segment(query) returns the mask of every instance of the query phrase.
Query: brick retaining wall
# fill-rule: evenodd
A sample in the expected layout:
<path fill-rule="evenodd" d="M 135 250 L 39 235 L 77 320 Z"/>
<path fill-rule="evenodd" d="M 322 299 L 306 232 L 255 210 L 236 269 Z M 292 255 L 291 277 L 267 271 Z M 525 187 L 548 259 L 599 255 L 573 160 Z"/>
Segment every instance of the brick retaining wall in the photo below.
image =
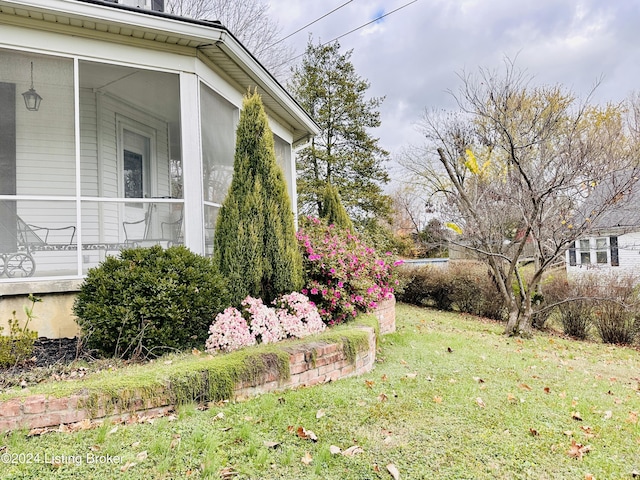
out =
<path fill-rule="evenodd" d="M 379 333 L 382 335 L 392 333 L 396 330 L 395 312 L 396 300 L 394 296 L 389 299 L 383 300 L 379 302 L 377 307 L 373 313 L 377 316 L 379 327 Z"/>
<path fill-rule="evenodd" d="M 149 398 L 135 397 L 128 400 L 126 409 L 113 405 L 110 397 L 104 394 L 97 397 L 82 393 L 63 398 L 49 397 L 42 395 L 11 399 L 0 403 L 0 433 L 21 428 L 32 428 L 51 427 L 93 419 L 109 417 L 115 421 L 125 419 L 133 413 L 152 415 L 170 411 L 174 406 L 169 403 L 168 396 L 160 391 Z M 372 369 L 375 361 L 376 347 L 375 333 L 373 327 L 357 327 L 368 331 L 369 345 L 366 351 L 357 352 L 354 362 L 350 362 L 343 351 L 341 345 L 336 343 L 316 342 L 289 348 L 290 376 L 287 380 L 278 380 L 277 372 L 267 372 L 263 377 L 252 383 L 242 383 L 236 386 L 234 393 L 235 399 L 243 399 L 263 393 L 306 385 L 314 385 L 368 372 Z M 381 319 L 379 331 L 383 332 Z"/>

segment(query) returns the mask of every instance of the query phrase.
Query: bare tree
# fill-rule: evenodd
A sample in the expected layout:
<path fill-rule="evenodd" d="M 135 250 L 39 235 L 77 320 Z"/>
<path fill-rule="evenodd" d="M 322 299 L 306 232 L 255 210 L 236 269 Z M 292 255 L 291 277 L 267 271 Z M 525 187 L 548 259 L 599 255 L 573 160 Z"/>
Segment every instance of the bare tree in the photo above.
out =
<path fill-rule="evenodd" d="M 589 234 L 599 218 L 628 200 L 640 173 L 635 103 L 599 106 L 592 105 L 589 98 L 582 102 L 560 86 L 532 86 L 530 78 L 508 61 L 504 73 L 480 69 L 477 74 L 461 74 L 462 87 L 454 94 L 460 110 L 452 113 L 426 112 L 421 125 L 426 141 L 419 155 L 415 152 L 405 156 L 404 165 L 432 191 L 441 194 L 448 209 L 449 226 L 458 233 L 456 243 L 469 250 L 486 264 L 509 310 L 506 334 L 530 334 L 533 310 L 532 299 L 539 297 L 543 274 L 563 257 L 564 253 L 579 237 Z M 533 275 L 526 282 L 518 266 L 525 255 L 534 259 Z"/>
<path fill-rule="evenodd" d="M 263 0 L 166 0 L 165 9 L 168 13 L 198 19 L 219 20 L 274 76 L 282 78 L 288 73 L 288 60 L 293 57 L 293 49 L 287 44 L 278 41 L 281 35 L 281 29 L 278 23 L 268 16 L 269 3 Z"/>

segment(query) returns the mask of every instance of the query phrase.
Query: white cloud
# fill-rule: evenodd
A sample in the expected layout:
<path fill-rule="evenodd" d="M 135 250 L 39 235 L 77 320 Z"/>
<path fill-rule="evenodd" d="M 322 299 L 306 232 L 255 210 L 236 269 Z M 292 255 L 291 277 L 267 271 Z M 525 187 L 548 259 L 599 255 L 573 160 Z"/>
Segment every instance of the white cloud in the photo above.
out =
<path fill-rule="evenodd" d="M 358 74 L 371 82 L 370 95 L 387 97 L 381 109 L 382 127 L 373 134 L 380 137 L 383 147 L 395 153 L 408 143 L 421 142 L 414 126 L 425 108 L 452 108 L 453 102 L 446 90 L 456 90 L 460 83 L 456 74 L 463 70 L 474 71 L 479 67 L 502 68 L 504 57 L 517 58 L 517 65 L 535 77 L 535 82 L 561 84 L 581 95 L 585 95 L 598 78 L 605 75 L 595 98 L 600 101 L 619 101 L 637 87 L 640 70 L 640 50 L 637 46 L 637 27 L 640 23 L 640 3 L 635 0 L 619 0 L 608 2 L 597 0 L 463 0 L 419 0 L 403 9 L 384 18 L 384 22 L 371 25 L 340 40 L 343 50 L 353 49 L 352 60 Z M 389 12 L 409 2 L 409 0 L 391 0 L 371 2 L 353 0 L 348 5 L 289 39 L 299 53 L 303 52 L 310 33 L 317 40 L 328 41 L 373 19 L 377 11 Z M 327 0 L 320 2 L 305 0 L 271 0 L 271 13 L 283 27 L 285 35 L 344 3 L 347 0 Z"/>

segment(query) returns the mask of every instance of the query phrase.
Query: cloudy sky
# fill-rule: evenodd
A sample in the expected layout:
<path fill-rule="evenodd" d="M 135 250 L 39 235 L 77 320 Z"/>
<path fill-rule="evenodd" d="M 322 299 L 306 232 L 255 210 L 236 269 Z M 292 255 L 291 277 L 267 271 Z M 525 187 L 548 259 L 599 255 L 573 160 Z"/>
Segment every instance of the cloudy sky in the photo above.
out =
<path fill-rule="evenodd" d="M 478 67 L 503 68 L 505 57 L 517 58 L 516 65 L 534 77 L 534 83 L 562 84 L 579 95 L 585 95 L 599 78 L 604 78 L 594 97 L 600 102 L 619 101 L 635 90 L 640 91 L 640 42 L 637 34 L 640 23 L 640 0 L 430 0 L 346 0 L 270 0 L 270 16 L 281 25 L 283 37 L 346 3 L 344 7 L 287 39 L 297 54 L 303 53 L 310 34 L 315 41 L 327 42 L 385 14 L 385 18 L 338 40 L 344 52 L 353 48 L 352 61 L 358 74 L 371 82 L 370 95 L 387 97 L 381 109 L 382 125 L 374 134 L 380 137 L 382 146 L 396 156 L 405 145 L 421 143 L 416 126 L 425 108 L 453 108 L 453 100 L 446 90 L 454 90 L 461 85 L 457 75 L 463 71 L 477 71 Z"/>

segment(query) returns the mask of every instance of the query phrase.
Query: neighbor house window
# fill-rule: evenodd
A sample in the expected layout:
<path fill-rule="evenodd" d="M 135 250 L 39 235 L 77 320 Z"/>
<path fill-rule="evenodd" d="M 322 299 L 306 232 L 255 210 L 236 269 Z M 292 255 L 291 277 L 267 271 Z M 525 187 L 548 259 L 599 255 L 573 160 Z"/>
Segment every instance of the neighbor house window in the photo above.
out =
<path fill-rule="evenodd" d="M 586 265 L 591 263 L 590 240 L 588 239 L 581 239 L 580 242 L 580 263 Z"/>
<path fill-rule="evenodd" d="M 596 264 L 608 264 L 608 256 L 607 252 L 608 248 L 607 242 L 607 238 L 596 238 Z"/>

